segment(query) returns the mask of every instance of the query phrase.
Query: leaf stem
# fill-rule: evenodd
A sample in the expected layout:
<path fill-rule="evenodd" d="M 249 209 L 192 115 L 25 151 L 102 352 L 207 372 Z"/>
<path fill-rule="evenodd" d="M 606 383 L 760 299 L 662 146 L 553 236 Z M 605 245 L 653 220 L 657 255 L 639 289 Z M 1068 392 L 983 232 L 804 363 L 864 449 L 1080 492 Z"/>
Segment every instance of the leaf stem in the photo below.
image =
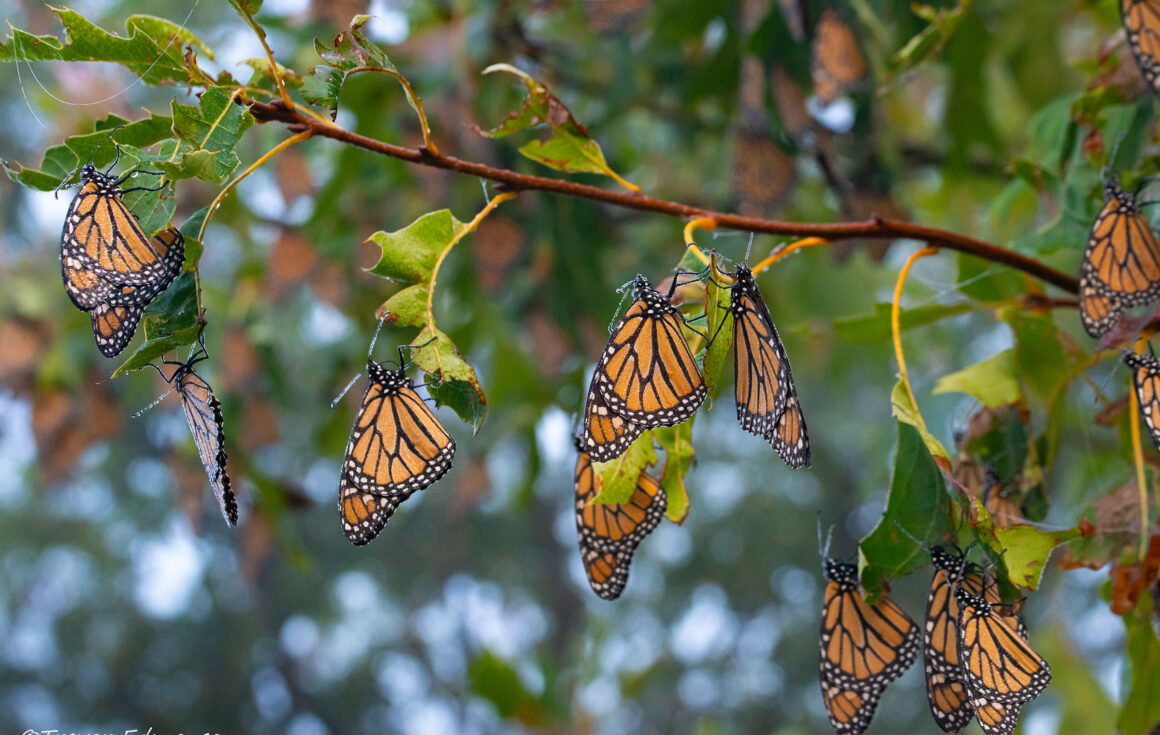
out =
<path fill-rule="evenodd" d="M 198 232 L 198 241 L 204 245 L 204 234 L 211 216 L 224 198 L 241 181 L 276 155 L 295 143 L 308 139 L 313 136 L 313 131 L 308 129 L 284 140 L 258 159 L 230 182 L 217 194 L 208 207 Z M 204 318 L 200 279 L 200 264 L 194 271 L 199 318 Z"/>
<path fill-rule="evenodd" d="M 709 265 L 709 260 L 695 242 L 693 234 L 695 230 L 700 229 L 711 231 L 715 230 L 717 226 L 716 220 L 711 217 L 699 217 L 688 222 L 685 226 L 683 232 L 684 241 L 698 259 L 703 263 Z"/>
<path fill-rule="evenodd" d="M 425 149 L 432 155 L 436 156 L 440 155 L 438 149 L 431 136 L 429 124 L 422 105 L 422 99 L 416 94 L 412 85 L 405 77 L 396 71 L 382 67 L 372 66 L 363 66 L 352 69 L 346 73 L 348 77 L 356 73 L 365 71 L 385 73 L 396 79 L 403 88 L 419 118 Z"/>
<path fill-rule="evenodd" d="M 756 265 L 752 270 L 753 274 L 756 275 L 763 271 L 776 262 L 801 249 L 809 247 L 827 245 L 833 244 L 830 240 L 818 237 L 808 237 L 786 245 L 778 249 L 768 257 Z"/>
<path fill-rule="evenodd" d="M 492 198 L 480 212 L 456 234 L 452 238 L 440 253 L 433 267 L 428 288 L 426 308 L 427 314 L 427 328 L 430 332 L 432 339 L 436 338 L 436 330 L 433 312 L 433 298 L 437 275 L 445 259 L 455 245 L 467 235 L 475 230 L 485 217 L 489 215 L 499 204 L 514 199 L 518 196 L 518 192 L 503 192 Z M 444 380 L 444 369 L 438 344 L 435 344 L 435 353 L 440 375 L 440 381 Z"/>
<path fill-rule="evenodd" d="M 905 361 L 901 338 L 900 318 L 901 308 L 900 303 L 905 282 L 909 272 L 916 261 L 920 258 L 936 254 L 939 248 L 927 247 L 917 251 L 910 256 L 900 271 L 892 302 L 891 321 L 893 342 L 899 369 L 899 377 L 910 400 L 915 409 L 915 415 L 923 431 L 928 431 L 917 404 L 909 379 Z"/>
<path fill-rule="evenodd" d="M 1148 535 L 1148 496 L 1146 486 L 1146 479 L 1140 429 L 1139 425 L 1141 420 L 1139 399 L 1135 388 L 1134 375 L 1130 380 L 1129 392 L 1130 414 L 1130 432 L 1138 491 L 1140 504 L 1141 528 L 1139 543 L 1139 558 L 1142 563 L 1147 553 Z M 1140 353 L 1146 339 L 1140 338 L 1134 348 L 1135 353 Z"/>

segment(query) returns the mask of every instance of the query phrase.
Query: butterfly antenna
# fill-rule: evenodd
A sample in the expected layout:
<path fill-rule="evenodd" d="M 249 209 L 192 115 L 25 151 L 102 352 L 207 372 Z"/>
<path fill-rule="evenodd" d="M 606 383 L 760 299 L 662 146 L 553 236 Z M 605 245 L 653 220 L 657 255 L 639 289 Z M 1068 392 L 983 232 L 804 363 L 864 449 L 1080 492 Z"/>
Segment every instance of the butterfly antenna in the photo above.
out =
<path fill-rule="evenodd" d="M 173 385 L 160 396 L 144 408 L 132 414 L 132 418 L 137 418 L 139 417 L 153 408 L 172 392 L 176 389 L 177 385 L 174 382 Z M 150 363 L 162 376 L 164 379 L 164 375 L 160 370 L 160 369 Z"/>
<path fill-rule="evenodd" d="M 373 355 L 373 351 L 382 327 L 389 312 L 384 311 L 381 317 L 379 318 L 378 323 L 368 350 L 368 359 Z"/>
<path fill-rule="evenodd" d="M 615 330 L 615 326 L 619 319 L 623 305 L 625 300 L 631 292 L 628 287 L 631 284 L 635 284 L 635 278 L 634 280 L 624 284 L 617 288 L 617 293 L 623 294 L 618 304 L 612 320 L 609 324 L 608 329 L 610 334 Z"/>
<path fill-rule="evenodd" d="M 330 405 L 332 409 L 336 407 L 338 403 L 361 376 L 361 373 L 352 378 L 338 395 L 333 400 Z"/>
<path fill-rule="evenodd" d="M 822 526 L 819 513 L 817 517 L 817 534 L 818 538 L 819 552 L 824 561 L 828 555 L 831 544 L 834 527 L 831 523 L 823 543 Z"/>

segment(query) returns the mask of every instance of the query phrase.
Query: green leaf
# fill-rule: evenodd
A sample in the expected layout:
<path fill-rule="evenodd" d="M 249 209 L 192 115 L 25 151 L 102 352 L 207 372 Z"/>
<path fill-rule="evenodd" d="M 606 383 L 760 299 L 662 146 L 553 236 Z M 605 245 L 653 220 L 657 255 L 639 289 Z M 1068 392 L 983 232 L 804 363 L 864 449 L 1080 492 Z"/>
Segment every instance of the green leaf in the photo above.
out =
<path fill-rule="evenodd" d="M 170 351 L 195 342 L 201 330 L 198 314 L 194 274 L 186 272 L 178 276 L 167 290 L 146 307 L 142 323 L 145 340 L 113 373 L 114 378 L 128 372 L 143 368 L 149 363 Z"/>
<path fill-rule="evenodd" d="M 596 173 L 613 177 L 621 184 L 635 191 L 639 189 L 623 179 L 609 167 L 599 144 L 591 138 L 586 128 L 576 120 L 566 105 L 549 90 L 547 86 L 520 70 L 508 64 L 495 64 L 483 70 L 483 75 L 501 71 L 521 77 L 527 89 L 528 96 L 520 110 L 512 112 L 501 124 L 489 131 L 477 128 L 477 132 L 487 137 L 499 138 L 545 124 L 551 128 L 550 138 L 530 141 L 519 148 L 520 153 L 531 159 L 557 170 Z"/>
<path fill-rule="evenodd" d="M 853 343 L 871 343 L 890 339 L 892 335 L 891 322 L 891 303 L 875 303 L 873 314 L 844 317 L 835 320 L 834 325 L 840 337 L 845 341 Z M 973 311 L 978 308 L 966 303 L 948 305 L 938 304 L 930 304 L 902 310 L 900 314 L 900 329 L 904 331 L 944 319 Z"/>
<path fill-rule="evenodd" d="M 155 115 L 132 122 L 111 114 L 94 124 L 94 132 L 68 137 L 63 144 L 50 147 L 45 153 L 40 169 L 32 169 L 15 162 L 5 161 L 4 165 L 10 178 L 32 188 L 47 191 L 55 190 L 69 174 L 76 172 L 83 163 L 92 161 L 98 168 L 103 168 L 115 161 L 117 149 L 114 142 L 126 153 L 140 147 L 152 145 L 171 136 L 172 121 L 170 117 Z M 130 163 L 136 159 L 130 155 L 125 162 Z"/>
<path fill-rule="evenodd" d="M 1057 532 L 1045 532 L 1026 524 L 1019 524 L 1007 529 L 994 527 L 991 516 L 977 497 L 974 501 L 974 508 L 977 515 L 974 530 L 978 539 L 993 551 L 1000 567 L 1006 567 L 1006 577 L 1012 584 L 1037 590 L 1045 566 L 1053 550 L 1061 544 L 1082 537 L 1085 531 L 1080 527 Z"/>
<path fill-rule="evenodd" d="M 1002 554 L 1011 583 L 1037 590 L 1045 566 L 1053 550 L 1061 544 L 1081 537 L 1085 532 L 1079 527 L 1057 532 L 1045 532 L 1027 524 L 1018 524 L 1010 528 L 995 528 L 994 533 L 998 546 L 993 548 Z"/>
<path fill-rule="evenodd" d="M 936 458 L 941 458 L 949 470 L 950 465 L 949 454 L 941 442 L 930 433 L 925 427 L 918 411 L 901 381 L 899 381 L 893 389 L 891 395 L 892 413 L 899 421 L 914 427 L 919 433 L 930 454 Z"/>
<path fill-rule="evenodd" d="M 703 359 L 703 377 L 710 397 L 715 399 L 720 390 L 720 377 L 722 369 L 727 361 L 733 340 L 734 322 L 732 314 L 729 309 L 731 294 L 714 279 L 709 279 L 706 284 L 706 296 L 705 309 L 707 334 L 714 340 L 706 347 Z"/>
<path fill-rule="evenodd" d="M 101 61 L 122 64 L 148 84 L 168 84 L 192 81 L 183 56 L 183 47 L 192 45 L 209 58 L 213 58 L 211 50 L 199 41 L 190 31 L 167 20 L 146 15 L 130 15 L 125 24 L 130 36 L 125 38 L 107 32 L 72 10 L 53 8 L 65 29 L 65 42 L 52 35 L 36 36 L 13 28 L 7 44 L 0 44 L 0 61 Z"/>
<path fill-rule="evenodd" d="M 385 322 L 398 324 L 400 326 L 424 326 L 427 322 L 427 315 L 426 308 L 427 304 L 428 288 L 426 284 L 415 284 L 398 291 L 379 307 L 375 314 L 384 317 Z"/>
<path fill-rule="evenodd" d="M 1013 350 L 1006 350 L 991 358 L 973 365 L 957 372 L 946 375 L 938 379 L 932 393 L 939 394 L 954 392 L 964 393 L 974 397 L 987 406 L 994 407 L 1014 403 L 1022 397 L 1015 375 L 1015 355 Z"/>
<path fill-rule="evenodd" d="M 665 452 L 665 462 L 659 482 L 667 494 L 666 518 L 672 522 L 680 524 L 687 517 L 690 505 L 684 482 L 684 477 L 690 466 L 695 453 L 692 443 L 692 431 L 693 419 L 675 426 L 656 428 L 653 433 L 657 442 Z"/>
<path fill-rule="evenodd" d="M 619 504 L 628 502 L 634 493 L 639 476 L 647 467 L 655 464 L 658 460 L 654 445 L 654 431 L 647 431 L 635 440 L 621 456 L 608 462 L 593 462 L 594 473 L 600 477 L 601 488 L 593 502 Z"/>
<path fill-rule="evenodd" d="M 389 233 L 380 231 L 373 234 L 369 239 L 380 246 L 382 253 L 379 263 L 366 271 L 386 278 L 403 282 L 426 283 L 430 281 L 434 266 L 440 254 L 465 225 L 454 218 L 449 209 L 444 209 L 426 214 L 401 230 Z"/>
<path fill-rule="evenodd" d="M 173 193 L 173 188 L 170 183 L 155 191 L 145 190 L 128 192 L 123 195 L 122 201 L 138 221 L 143 231 L 152 234 L 168 226 L 172 220 L 176 210 L 176 198 Z"/>
<path fill-rule="evenodd" d="M 427 385 L 428 392 L 435 400 L 437 406 L 448 406 L 465 422 L 471 425 L 474 433 L 478 434 L 487 413 L 487 406 L 480 392 L 469 382 L 453 380 L 438 384 Z"/>
<path fill-rule="evenodd" d="M 903 74 L 915 68 L 941 51 L 947 40 L 955 31 L 970 0 L 961 0 L 956 7 L 949 9 L 941 9 L 936 12 L 928 6 L 915 4 L 915 13 L 929 21 L 929 25 L 909 40 L 891 59 L 888 68 L 892 75 Z"/>
<path fill-rule="evenodd" d="M 1150 595 L 1141 595 L 1135 610 L 1123 617 L 1126 633 L 1126 646 L 1130 672 L 1123 677 L 1128 680 L 1128 690 L 1117 721 L 1117 731 L 1123 733 L 1148 733 L 1160 719 L 1160 643 L 1152 626 L 1154 600 Z"/>
<path fill-rule="evenodd" d="M 1053 398 L 1056 392 L 1070 377 L 1073 361 L 1064 348 L 1057 328 L 1051 315 L 1037 315 L 1015 308 L 1005 308 L 998 311 L 999 318 L 1008 323 L 1014 332 L 1015 344 L 1014 348 L 1016 373 L 1023 386 L 1045 404 Z"/>
<path fill-rule="evenodd" d="M 363 35 L 362 29 L 372 16 L 366 15 L 357 15 L 352 20 L 349 30 L 340 33 L 335 39 L 332 47 L 316 39 L 315 50 L 326 63 L 315 67 L 302 83 L 303 98 L 309 103 L 329 109 L 333 120 L 337 114 L 338 96 L 345 81 L 352 73 L 371 72 L 384 73 L 394 78 L 403 88 L 409 104 L 419 114 L 420 122 L 425 128 L 425 117 L 422 112 L 422 99 L 416 95 L 412 85 L 397 69 L 384 51 Z"/>
<path fill-rule="evenodd" d="M 236 169 L 240 163 L 235 150 L 241 136 L 254 122 L 253 117 L 245 107 L 235 102 L 231 94 L 225 89 L 214 87 L 203 91 L 197 107 L 180 104 L 175 99 L 172 103 L 174 133 L 193 151 L 207 151 L 215 154 L 215 177 L 211 181 L 219 183 Z"/>
<path fill-rule="evenodd" d="M 893 476 L 883 515 L 876 526 L 860 543 L 861 582 L 865 590 L 874 597 L 880 592 L 885 578 L 902 576 L 929 559 L 925 549 L 909 537 L 913 536 L 928 545 L 940 544 L 953 532 L 948 513 L 949 501 L 942 473 L 924 444 L 923 438 L 915 428 L 905 423 L 898 423 L 898 443 L 894 459 Z"/>
<path fill-rule="evenodd" d="M 607 174 L 611 171 L 598 144 L 590 138 L 583 138 L 555 129 L 550 139 L 546 141 L 532 140 L 520 147 L 519 152 L 530 159 L 560 171 Z"/>
<path fill-rule="evenodd" d="M 411 353 L 415 363 L 427 373 L 435 376 L 441 384 L 465 383 L 476 396 L 471 400 L 459 394 L 464 388 L 452 386 L 429 389 L 438 402 L 444 400 L 466 422 L 471 423 L 477 432 L 486 412 L 486 398 L 475 371 L 459 354 L 450 338 L 444 333 L 436 329 L 432 331 L 429 327 L 411 343 L 414 347 Z"/>

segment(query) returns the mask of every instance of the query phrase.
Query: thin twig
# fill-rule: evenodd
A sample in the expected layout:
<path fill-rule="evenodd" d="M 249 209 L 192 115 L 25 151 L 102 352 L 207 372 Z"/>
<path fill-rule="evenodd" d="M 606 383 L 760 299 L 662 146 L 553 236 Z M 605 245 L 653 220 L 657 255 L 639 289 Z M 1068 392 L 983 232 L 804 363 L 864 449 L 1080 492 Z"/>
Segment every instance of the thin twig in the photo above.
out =
<path fill-rule="evenodd" d="M 311 130 L 317 136 L 330 138 L 370 151 L 405 161 L 499 182 L 512 190 L 544 191 L 584 198 L 630 209 L 655 212 L 690 219 L 705 217 L 713 218 L 721 228 L 769 234 L 842 240 L 869 238 L 899 238 L 910 239 L 969 254 L 1014 268 L 1070 293 L 1078 293 L 1077 279 L 1020 253 L 955 232 L 906 222 L 875 217 L 859 222 L 811 223 L 781 221 L 714 211 L 695 206 L 634 193 L 611 191 L 571 181 L 525 174 L 444 155 L 433 155 L 429 151 L 390 144 L 306 117 L 296 110 L 275 102 L 253 102 L 249 109 L 257 121 L 264 122 L 280 122 L 291 126 L 292 130 Z"/>

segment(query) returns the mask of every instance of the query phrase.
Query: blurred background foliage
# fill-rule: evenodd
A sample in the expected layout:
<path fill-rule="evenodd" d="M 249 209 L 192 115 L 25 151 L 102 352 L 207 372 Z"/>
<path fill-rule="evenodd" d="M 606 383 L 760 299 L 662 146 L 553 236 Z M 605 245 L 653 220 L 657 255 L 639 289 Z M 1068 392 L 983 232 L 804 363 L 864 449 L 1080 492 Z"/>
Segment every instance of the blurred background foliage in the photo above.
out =
<path fill-rule="evenodd" d="M 529 192 L 496 212 L 449 257 L 436 292 L 436 317 L 481 377 L 489 412 L 479 434 L 441 410 L 460 447 L 449 477 L 408 501 L 369 548 L 354 548 L 343 538 L 335 510 L 339 463 L 361 387 L 331 410 L 330 399 L 363 367 L 376 309 L 398 287 L 365 272 L 380 254 L 366 239 L 444 207 L 466 222 L 486 201 L 479 182 L 316 139 L 289 149 L 242 183 L 209 223 L 201 265 L 211 359 L 205 370 L 223 403 L 231 470 L 244 512 L 236 531 L 221 525 L 174 397 L 138 419 L 128 418 L 166 387 L 150 370 L 108 380 L 115 365 L 94 350 L 87 316 L 71 307 L 60 286 L 57 237 L 68 200 L 0 179 L 0 468 L 0 702 L 0 727 L 247 733 L 828 732 L 816 679 L 820 571 L 814 519 L 837 526 L 834 554 L 848 557 L 882 517 L 898 432 L 889 404 L 895 369 L 885 304 L 913 243 L 866 242 L 809 249 L 778 264 L 759 279 L 791 358 L 814 449 L 811 471 L 788 471 L 761 440 L 738 431 L 728 397 L 697 420 L 687 522 L 662 525 L 639 549 L 625 596 L 611 605 L 590 594 L 575 550 L 570 432 L 622 284 L 639 271 L 659 282 L 684 253 L 679 220 Z M 519 156 L 519 141 L 481 138 L 524 98 L 521 83 L 480 70 L 505 61 L 548 83 L 601 145 L 612 168 L 651 195 L 723 210 L 811 223 L 887 215 L 974 235 L 1075 273 L 1089 225 L 1102 202 L 1098 173 L 1109 159 L 1131 179 L 1158 171 L 1152 100 L 1126 50 L 1116 2 L 934 2 L 855 0 L 834 6 L 864 67 L 836 89 L 810 65 L 824 3 L 808 0 L 667 1 L 267 0 L 257 16 L 280 63 L 303 74 L 319 63 L 313 39 L 329 43 L 360 12 L 376 15 L 366 28 L 423 98 L 441 152 L 522 171 L 561 176 Z M 1049 309 L 1040 285 L 1003 267 L 947 252 L 919 263 L 907 284 L 904 344 L 917 399 L 932 433 L 963 460 L 990 462 L 1027 517 L 1047 530 L 1069 529 L 1085 516 L 1097 533 L 1058 552 L 1025 607 L 1032 636 L 1057 678 L 1023 713 L 1022 733 L 1146 731 L 1160 719 L 1153 672 L 1160 660 L 1147 588 L 1157 570 L 1133 561 L 1141 524 L 1128 440 L 1127 374 L 1096 358 L 1072 308 Z M 114 64 L 30 61 L 1 67 L 2 158 L 36 169 L 45 150 L 113 113 L 129 120 L 197 102 L 189 85 L 146 86 Z M 202 69 L 246 80 L 262 47 L 240 18 L 220 2 L 77 0 L 74 11 L 117 34 L 130 14 L 148 12 L 183 24 L 215 55 L 198 55 Z M 414 147 L 423 139 L 402 91 L 389 78 L 363 74 L 343 86 L 336 122 L 363 135 Z M 870 732 L 933 733 L 919 664 L 888 689 Z M 939 378 L 996 356 L 1016 405 L 984 407 L 962 381 L 938 391 Z M 58 16 L 40 2 L 17 0 L 4 10 L 13 27 L 59 36 Z M 219 186 L 188 178 L 179 182 L 174 221 L 181 224 L 213 199 Z M 257 125 L 243 135 L 236 154 L 246 166 L 288 135 L 277 125 Z M 929 578 L 926 571 L 893 582 L 892 596 L 918 620 Z M 741 258 L 746 233 L 699 233 L 700 243 Z M 416 331 L 386 328 L 375 354 L 383 360 Z M 753 263 L 783 241 L 761 235 Z M 604 177 L 576 173 L 575 180 L 616 186 Z"/>

